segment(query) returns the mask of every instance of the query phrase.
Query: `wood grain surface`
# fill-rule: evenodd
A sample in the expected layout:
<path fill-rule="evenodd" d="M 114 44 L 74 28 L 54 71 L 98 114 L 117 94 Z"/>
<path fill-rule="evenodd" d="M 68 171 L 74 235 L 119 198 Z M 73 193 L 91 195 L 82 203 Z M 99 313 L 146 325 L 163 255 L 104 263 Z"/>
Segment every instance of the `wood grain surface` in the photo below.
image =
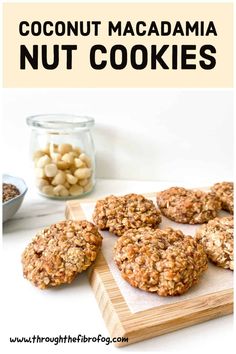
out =
<path fill-rule="evenodd" d="M 233 309 L 233 289 L 224 290 L 219 292 L 211 293 L 178 303 L 170 304 L 153 308 L 137 313 L 131 313 L 112 275 L 104 257 L 101 251 L 94 265 L 89 272 L 89 279 L 104 320 L 112 338 L 119 337 L 128 337 L 128 342 L 121 342 L 113 343 L 117 346 L 123 346 L 150 338 L 183 328 L 225 315 L 232 313 Z M 95 200 L 87 199 L 80 200 L 68 201 L 66 207 L 66 218 L 75 220 L 85 218 L 81 207 L 81 203 L 95 202 Z M 144 196 L 152 197 L 154 193 L 149 193 Z"/>

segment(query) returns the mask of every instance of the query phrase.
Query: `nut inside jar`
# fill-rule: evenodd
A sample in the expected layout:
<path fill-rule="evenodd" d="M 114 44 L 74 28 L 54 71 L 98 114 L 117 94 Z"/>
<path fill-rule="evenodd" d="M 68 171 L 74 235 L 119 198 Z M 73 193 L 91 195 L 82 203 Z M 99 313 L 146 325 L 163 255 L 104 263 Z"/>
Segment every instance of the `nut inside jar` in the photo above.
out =
<path fill-rule="evenodd" d="M 43 148 L 34 152 L 33 157 L 35 169 L 36 184 L 42 194 L 44 194 L 50 197 L 63 198 L 71 196 L 76 197 L 88 192 L 93 189 L 93 171 L 91 158 L 83 151 L 78 147 L 73 146 L 70 144 L 57 144 L 51 143 Z"/>

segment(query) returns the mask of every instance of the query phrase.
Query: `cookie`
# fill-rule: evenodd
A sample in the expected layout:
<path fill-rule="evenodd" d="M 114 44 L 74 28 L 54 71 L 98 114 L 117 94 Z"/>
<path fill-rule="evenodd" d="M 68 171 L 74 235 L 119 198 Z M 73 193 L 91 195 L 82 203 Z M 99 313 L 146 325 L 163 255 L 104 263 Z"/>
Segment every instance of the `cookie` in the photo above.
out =
<path fill-rule="evenodd" d="M 115 235 L 120 236 L 129 229 L 134 229 L 147 226 L 155 228 L 161 223 L 161 214 L 152 201 L 145 198 L 144 196 L 136 194 L 128 194 L 120 197 L 111 195 L 102 200 L 97 201 L 93 215 L 93 219 L 98 228 L 102 230 L 108 230 Z"/>
<path fill-rule="evenodd" d="M 206 193 L 199 190 L 195 190 L 187 189 L 180 187 L 172 187 L 157 194 L 157 202 L 160 209 L 163 215 L 172 220 L 178 223 L 189 224 L 199 224 L 204 223 L 216 217 L 218 213 L 221 208 L 221 203 L 218 197 L 213 193 Z"/>
<path fill-rule="evenodd" d="M 22 255 L 23 275 L 36 286 L 42 289 L 72 282 L 76 275 L 87 269 L 95 260 L 101 246 L 102 241 L 102 237 L 99 233 L 97 227 L 88 221 L 73 221 L 69 220 L 54 224 L 40 231 L 26 248 Z"/>
<path fill-rule="evenodd" d="M 181 295 L 199 281 L 201 275 L 207 268 L 208 260 L 202 246 L 195 241 L 191 236 L 186 236 L 180 231 L 169 228 L 164 230 L 147 228 L 142 228 L 134 230 L 130 230 L 124 233 L 117 241 L 114 247 L 114 259 L 120 271 L 123 278 L 131 285 L 145 291 L 155 293 L 161 296 L 166 296 Z"/>
<path fill-rule="evenodd" d="M 228 217 L 216 218 L 210 221 L 206 224 L 201 226 L 197 231 L 195 237 L 197 241 L 203 245 L 204 249 L 208 256 L 208 258 L 218 266 L 225 268 L 234 269 L 234 257 L 233 253 L 234 245 L 233 234 L 234 228 L 234 224 L 233 215 Z"/>
<path fill-rule="evenodd" d="M 222 203 L 222 209 L 227 211 L 231 213 L 232 215 L 234 212 L 234 184 L 231 182 L 220 182 L 222 183 L 218 183 L 214 184 L 211 190 L 218 196 Z"/>

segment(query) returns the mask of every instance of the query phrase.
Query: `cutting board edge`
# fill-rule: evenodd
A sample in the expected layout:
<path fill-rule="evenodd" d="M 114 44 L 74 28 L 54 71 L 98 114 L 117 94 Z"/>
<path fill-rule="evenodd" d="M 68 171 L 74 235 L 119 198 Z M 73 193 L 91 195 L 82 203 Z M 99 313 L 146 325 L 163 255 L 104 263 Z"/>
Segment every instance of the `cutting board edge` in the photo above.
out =
<path fill-rule="evenodd" d="M 102 252 L 101 251 L 95 264 L 89 271 L 89 280 L 97 301 L 105 323 L 112 338 L 117 337 L 128 337 L 130 341 L 126 342 L 113 343 L 115 346 L 120 347 L 124 346 L 167 333 L 225 315 L 233 313 L 233 289 L 229 289 L 195 298 L 195 309 L 191 306 L 192 300 L 186 300 L 181 303 L 181 310 L 179 316 L 175 313 L 175 318 L 165 318 L 166 312 L 174 314 L 173 308 L 179 309 L 179 303 L 163 306 L 136 313 L 131 313 L 110 271 Z M 80 205 L 82 203 L 96 202 L 96 200 L 90 199 L 80 199 L 67 201 L 65 214 L 67 219 L 84 219 L 83 211 Z M 157 193 L 146 193 L 145 196 L 152 197 Z M 183 303 L 188 306 L 183 312 Z M 157 321 L 156 318 L 163 316 L 162 320 Z"/>

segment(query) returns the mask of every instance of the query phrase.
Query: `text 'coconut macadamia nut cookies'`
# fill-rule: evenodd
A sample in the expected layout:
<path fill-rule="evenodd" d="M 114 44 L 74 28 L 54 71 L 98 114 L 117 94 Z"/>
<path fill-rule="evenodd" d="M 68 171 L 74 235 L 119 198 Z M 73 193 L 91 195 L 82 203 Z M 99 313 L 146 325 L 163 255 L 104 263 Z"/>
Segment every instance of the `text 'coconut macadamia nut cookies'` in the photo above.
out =
<path fill-rule="evenodd" d="M 196 236 L 196 240 L 202 244 L 206 253 L 207 253 L 209 259 L 217 265 L 224 268 L 234 269 L 234 257 L 233 253 L 234 249 L 234 224 L 233 215 L 228 217 L 216 218 L 210 221 L 206 224 L 201 226 L 197 231 Z"/>
<path fill-rule="evenodd" d="M 97 227 L 88 221 L 73 221 L 69 220 L 54 224 L 42 230 L 36 236 L 26 248 L 22 256 L 23 272 L 24 276 L 36 286 L 42 289 L 49 287 L 53 287 L 67 283 L 71 283 L 77 274 L 87 269 L 95 260 L 102 244 L 102 237 L 99 233 Z"/>
<path fill-rule="evenodd" d="M 210 189 L 218 196 L 222 203 L 222 209 L 227 211 L 231 213 L 232 215 L 234 212 L 234 184 L 231 182 L 220 182 L 222 183 L 217 183 Z"/>
<path fill-rule="evenodd" d="M 120 236 L 126 231 L 130 229 L 134 229 L 147 226 L 155 228 L 161 223 L 161 214 L 152 201 L 147 199 L 143 196 L 138 194 L 129 194 L 117 197 L 112 195 L 105 198 L 105 199 L 97 201 L 93 215 L 93 219 L 98 228 L 102 230 L 107 230 L 115 235 Z"/>
<path fill-rule="evenodd" d="M 169 228 L 164 230 L 147 228 L 126 231 L 117 241 L 114 247 L 114 259 L 124 279 L 133 286 L 149 292 L 156 293 L 161 296 L 181 295 L 198 282 L 201 275 L 207 268 L 208 260 L 202 246 L 195 241 L 191 236 L 186 236 L 180 231 Z"/>
<path fill-rule="evenodd" d="M 172 220 L 179 223 L 188 224 L 201 224 L 206 222 L 216 217 L 218 213 L 221 208 L 221 203 L 218 197 L 213 193 L 207 193 L 199 190 L 195 190 L 187 189 L 180 187 L 172 187 L 157 194 L 157 202 L 160 209 L 163 215 Z"/>

